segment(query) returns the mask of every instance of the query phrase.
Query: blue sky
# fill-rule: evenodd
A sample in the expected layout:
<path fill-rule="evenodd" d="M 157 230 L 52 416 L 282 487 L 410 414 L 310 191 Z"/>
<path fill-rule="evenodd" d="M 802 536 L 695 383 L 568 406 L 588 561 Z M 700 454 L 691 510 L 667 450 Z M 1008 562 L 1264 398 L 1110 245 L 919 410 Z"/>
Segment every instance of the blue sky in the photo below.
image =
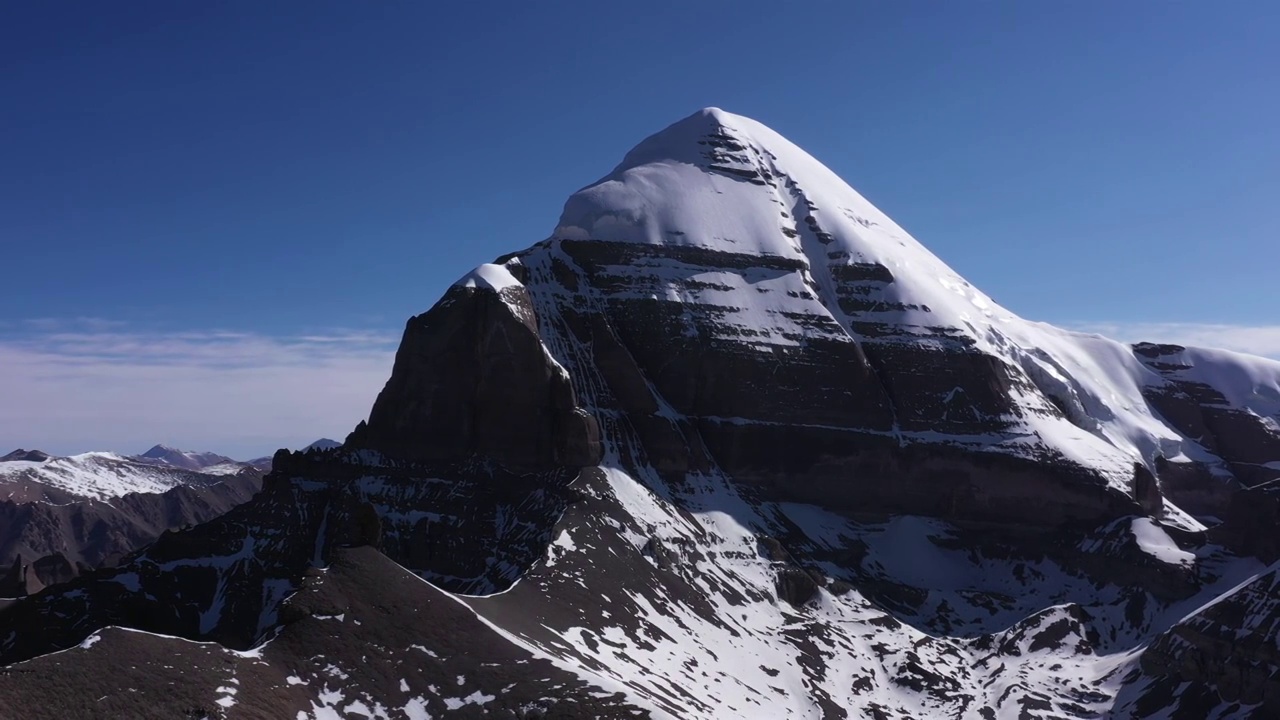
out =
<path fill-rule="evenodd" d="M 0 443 L 67 452 L 93 448 L 139 451 L 155 441 L 245 455 L 345 432 L 364 415 L 386 376 L 400 327 L 472 266 L 547 237 L 568 194 L 606 173 L 639 139 L 706 105 L 760 119 L 813 153 L 997 302 L 1028 318 L 1136 337 L 1203 342 L 1280 356 L 1280 220 L 1273 209 L 1280 187 L 1278 4 L 1268 2 L 886 3 L 697 2 L 615 3 L 9 3 L 0 13 L 0 231 L 7 269 L 0 293 Z"/>

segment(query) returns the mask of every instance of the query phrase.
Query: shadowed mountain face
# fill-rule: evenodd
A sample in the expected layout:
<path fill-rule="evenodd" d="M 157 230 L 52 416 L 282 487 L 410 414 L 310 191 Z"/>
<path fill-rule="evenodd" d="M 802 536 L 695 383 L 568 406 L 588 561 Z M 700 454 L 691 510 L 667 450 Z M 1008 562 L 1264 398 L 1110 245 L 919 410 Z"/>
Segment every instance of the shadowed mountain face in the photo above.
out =
<path fill-rule="evenodd" d="M 253 717 L 249 698 L 268 691 L 281 717 L 408 716 L 442 707 L 461 716 L 843 717 L 1119 717 L 1173 712 L 1266 717 L 1280 711 L 1273 608 L 1263 601 L 1276 558 L 1273 480 L 1280 472 L 1280 364 L 1225 352 L 1117 343 L 1025 321 L 998 307 L 802 150 L 752 120 L 707 109 L 644 141 L 606 178 L 572 196 L 551 239 L 475 270 L 407 325 L 390 380 L 343 447 L 278 454 L 260 495 L 216 520 L 162 538 L 121 563 L 0 610 L 0 662 L 16 663 L 0 677 L 0 700 L 39 697 L 25 668 L 63 679 L 80 663 L 128 652 L 193 653 L 187 641 L 101 629 L 112 625 L 217 644 L 199 652 L 254 651 L 265 669 L 239 689 L 205 673 L 173 681 L 206 714 Z M 504 672 L 457 674 L 457 689 L 438 680 L 465 656 L 494 654 Z M 434 594 L 394 639 L 377 634 L 424 587 Z M 1248 634 L 1244 655 L 1229 658 L 1224 639 L 1233 623 Z M 444 622 L 475 624 L 474 641 L 430 630 Z M 368 598 L 355 602 L 344 579 L 368 571 Z M 332 581 L 349 600 L 311 602 Z M 389 679 L 403 665 L 431 676 L 401 682 Z M 1176 663 L 1178 653 L 1198 653 L 1194 666 Z"/>

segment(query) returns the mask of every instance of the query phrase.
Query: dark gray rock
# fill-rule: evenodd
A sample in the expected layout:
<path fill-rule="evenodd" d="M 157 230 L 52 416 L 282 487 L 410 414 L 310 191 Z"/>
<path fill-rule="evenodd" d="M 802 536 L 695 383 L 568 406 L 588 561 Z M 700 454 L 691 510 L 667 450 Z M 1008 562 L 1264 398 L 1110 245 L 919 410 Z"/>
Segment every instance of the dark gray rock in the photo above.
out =
<path fill-rule="evenodd" d="M 1156 477 L 1146 465 L 1135 461 L 1134 466 L 1133 493 L 1134 499 L 1142 510 L 1149 514 L 1154 515 L 1158 514 L 1163 508 L 1164 503 Z"/>
<path fill-rule="evenodd" d="M 1280 717 L 1280 648 L 1275 640 L 1280 633 L 1280 576 L 1274 568 L 1255 578 L 1232 594 L 1177 624 L 1153 643 L 1142 656 L 1141 667 L 1148 675 L 1206 688 L 1225 701 L 1259 706 L 1252 717 Z"/>
<path fill-rule="evenodd" d="M 501 296 L 488 290 L 455 287 L 430 311 L 409 321 L 388 383 L 375 402 L 368 421 L 347 442 L 409 460 L 430 461 L 480 455 L 511 467 L 543 470 L 556 467 L 593 465 L 600 457 L 599 431 L 594 418 L 579 408 L 568 376 L 543 349 L 531 302 L 523 288 L 504 289 Z"/>
<path fill-rule="evenodd" d="M 1222 524 L 1210 530 L 1209 535 L 1211 539 L 1229 547 L 1242 554 L 1254 555 L 1268 564 L 1280 560 L 1280 481 L 1273 481 L 1250 488 L 1242 489 L 1232 497 Z"/>
<path fill-rule="evenodd" d="M 0 462 L 16 461 L 43 462 L 51 458 L 51 456 L 39 450 L 25 450 L 20 448 L 0 457 Z"/>

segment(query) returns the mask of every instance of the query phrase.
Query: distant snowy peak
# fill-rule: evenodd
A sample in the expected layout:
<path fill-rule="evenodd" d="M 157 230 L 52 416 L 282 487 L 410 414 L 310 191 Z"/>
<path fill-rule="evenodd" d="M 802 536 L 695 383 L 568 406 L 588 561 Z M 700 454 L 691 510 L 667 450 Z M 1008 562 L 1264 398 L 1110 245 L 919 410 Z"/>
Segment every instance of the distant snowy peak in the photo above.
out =
<path fill-rule="evenodd" d="M 302 452 L 306 452 L 314 450 L 331 450 L 342 446 L 341 442 L 327 438 L 321 438 L 302 448 Z M 271 471 L 273 456 L 264 456 L 246 461 L 247 465 L 266 471 Z"/>
<path fill-rule="evenodd" d="M 199 452 L 185 451 L 158 444 L 139 456 L 135 456 L 136 460 L 191 470 L 199 470 L 206 467 L 236 462 L 231 458 L 211 452 Z"/>
<path fill-rule="evenodd" d="M 0 462 L 0 500 L 8 499 L 17 502 L 42 501 L 60 503 L 83 499 L 105 500 L 132 493 L 162 493 L 180 485 L 205 486 L 221 482 L 224 476 L 256 471 L 241 463 L 223 463 L 197 471 L 156 462 L 145 462 L 106 452 L 90 452 L 64 457 L 47 457 L 43 460 L 13 460 Z"/>
<path fill-rule="evenodd" d="M 110 458 L 117 461 L 161 468 L 168 468 L 215 476 L 236 474 L 247 469 L 270 470 L 272 457 L 266 456 L 245 461 L 239 461 L 223 455 L 211 452 L 186 451 L 158 443 L 142 454 L 130 456 L 123 456 L 113 453 L 91 452 L 64 458 L 57 458 L 37 450 L 18 449 L 0 457 L 0 463 L 17 461 L 32 462 L 61 461 L 55 467 L 76 463 L 86 458 Z M 321 438 L 306 446 L 302 451 L 317 450 L 329 450 L 339 447 L 343 444 L 330 438 Z M 7 468 L 12 472 L 29 466 L 15 466 Z M 3 478 L 4 468 L 0 467 L 0 478 Z"/>
<path fill-rule="evenodd" d="M 0 457 L 0 462 L 20 461 L 37 462 L 43 462 L 50 459 L 50 455 L 39 450 L 27 450 L 20 448 Z"/>

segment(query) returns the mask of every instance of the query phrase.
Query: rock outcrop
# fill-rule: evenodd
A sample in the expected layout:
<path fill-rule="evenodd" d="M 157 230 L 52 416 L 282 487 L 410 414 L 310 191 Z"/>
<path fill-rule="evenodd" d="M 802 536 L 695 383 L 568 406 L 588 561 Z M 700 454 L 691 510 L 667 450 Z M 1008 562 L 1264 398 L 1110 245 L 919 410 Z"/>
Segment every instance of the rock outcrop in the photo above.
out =
<path fill-rule="evenodd" d="M 454 460 L 474 455 L 490 458 L 508 467 L 535 470 L 593 465 L 600 460 L 600 439 L 595 419 L 579 407 L 568 373 L 547 353 L 539 335 L 534 308 L 526 290 L 517 283 L 498 290 L 484 287 L 457 285 L 430 311 L 408 322 L 389 381 L 375 402 L 368 421 L 347 442 L 353 446 L 368 447 L 393 457 L 416 461 Z"/>
<path fill-rule="evenodd" d="M 1183 619 L 1157 639 L 1143 655 L 1141 665 L 1144 672 L 1159 680 L 1143 694 L 1140 706 L 1145 714 L 1154 715 L 1162 710 L 1184 708 L 1184 712 L 1194 712 L 1199 706 L 1208 712 L 1224 703 L 1236 709 L 1223 716 L 1280 717 L 1280 610 L 1280 571 L 1273 567 L 1254 577 L 1230 594 Z"/>

